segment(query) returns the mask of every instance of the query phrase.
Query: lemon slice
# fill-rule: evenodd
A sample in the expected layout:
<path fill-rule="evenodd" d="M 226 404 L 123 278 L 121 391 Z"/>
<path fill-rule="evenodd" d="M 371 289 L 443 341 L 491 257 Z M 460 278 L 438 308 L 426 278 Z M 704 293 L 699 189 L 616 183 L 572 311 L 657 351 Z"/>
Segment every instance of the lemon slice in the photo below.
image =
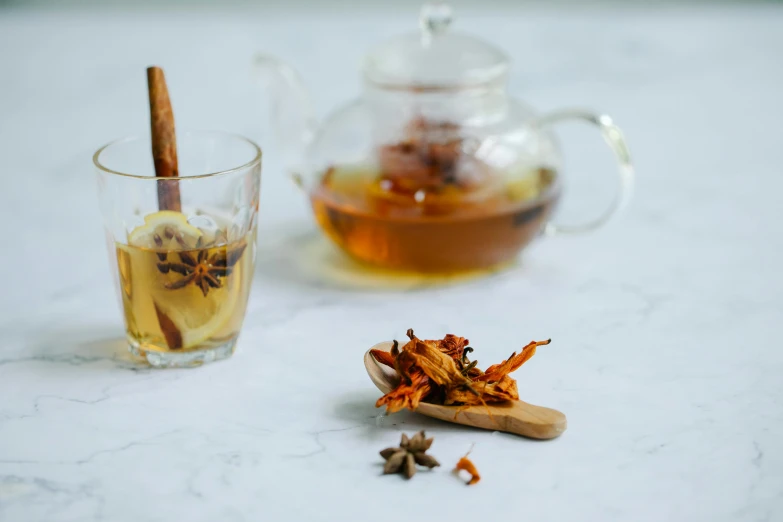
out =
<path fill-rule="evenodd" d="M 167 210 L 163 210 L 147 215 L 144 219 L 145 223 L 135 228 L 128 236 L 128 243 L 132 246 L 151 249 L 164 247 L 176 250 L 185 247 L 194 248 L 202 234 L 201 230 L 189 224 L 185 215 L 179 212 Z M 161 243 L 155 242 L 157 237 Z"/>
<path fill-rule="evenodd" d="M 195 347 L 214 337 L 219 333 L 227 334 L 232 332 L 220 332 L 234 317 L 235 309 L 240 298 L 241 290 L 240 286 L 242 278 L 241 263 L 237 263 L 232 274 L 222 279 L 223 285 L 220 289 L 211 289 L 205 297 L 197 285 L 192 284 L 175 291 L 168 290 L 156 302 L 156 306 L 172 321 L 179 331 L 182 339 L 182 348 L 186 349 Z"/>

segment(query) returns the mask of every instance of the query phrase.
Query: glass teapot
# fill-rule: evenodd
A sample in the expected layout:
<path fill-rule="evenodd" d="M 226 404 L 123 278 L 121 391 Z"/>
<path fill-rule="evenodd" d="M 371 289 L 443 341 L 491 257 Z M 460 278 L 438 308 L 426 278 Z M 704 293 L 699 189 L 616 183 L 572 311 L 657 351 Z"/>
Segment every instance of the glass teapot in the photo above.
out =
<path fill-rule="evenodd" d="M 540 115 L 507 93 L 508 57 L 491 44 L 451 29 L 452 13 L 446 4 L 425 4 L 421 12 L 419 30 L 384 42 L 366 57 L 363 69 L 364 95 L 333 112 L 320 126 L 310 114 L 308 93 L 293 68 L 267 56 L 256 58 L 272 97 L 273 126 L 285 166 L 309 195 L 316 220 L 327 236 L 352 257 L 380 267 L 421 272 L 453 272 L 488 268 L 513 261 L 524 247 L 538 235 L 589 231 L 605 223 L 628 199 L 634 173 L 622 133 L 609 117 L 575 109 Z M 560 154 L 549 127 L 558 122 L 577 119 L 596 125 L 619 163 L 619 192 L 612 204 L 596 220 L 577 226 L 564 227 L 549 220 L 561 191 Z"/>

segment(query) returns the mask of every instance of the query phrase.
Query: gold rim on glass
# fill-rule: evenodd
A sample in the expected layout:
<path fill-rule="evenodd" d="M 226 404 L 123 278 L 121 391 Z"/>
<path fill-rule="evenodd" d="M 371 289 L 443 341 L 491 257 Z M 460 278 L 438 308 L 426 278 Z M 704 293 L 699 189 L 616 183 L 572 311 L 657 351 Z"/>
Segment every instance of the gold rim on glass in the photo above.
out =
<path fill-rule="evenodd" d="M 207 173 L 183 176 L 180 176 L 176 179 L 186 180 L 213 177 L 228 174 L 252 167 L 260 163 L 262 156 L 261 148 L 253 141 L 239 134 L 216 131 L 189 131 L 184 133 L 185 136 L 202 135 L 213 135 L 223 137 L 229 137 L 238 139 L 250 145 L 255 152 L 253 159 L 241 165 L 228 169 Z M 93 163 L 100 171 L 114 175 L 137 179 L 150 180 L 170 180 L 175 178 L 168 177 L 148 176 L 121 172 L 108 168 L 100 162 L 100 156 L 104 151 L 110 147 L 121 144 L 135 141 L 148 140 L 148 138 L 143 138 L 136 136 L 131 136 L 112 141 L 104 145 L 97 150 L 93 156 Z"/>

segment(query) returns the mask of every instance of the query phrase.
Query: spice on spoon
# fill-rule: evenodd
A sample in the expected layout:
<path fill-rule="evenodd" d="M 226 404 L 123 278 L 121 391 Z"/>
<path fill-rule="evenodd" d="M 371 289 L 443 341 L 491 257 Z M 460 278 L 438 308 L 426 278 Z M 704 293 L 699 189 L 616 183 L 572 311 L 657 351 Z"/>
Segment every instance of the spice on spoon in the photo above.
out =
<path fill-rule="evenodd" d="M 416 410 L 421 400 L 438 404 L 468 406 L 519 400 L 516 381 L 508 375 L 518 369 L 536 353 L 536 347 L 549 344 L 551 340 L 531 342 L 518 353 L 514 351 L 508 359 L 499 364 L 492 365 L 484 371 L 478 368 L 476 360 L 470 361 L 469 356 L 472 352 L 468 339 L 449 334 L 440 340 L 420 340 L 410 328 L 407 333 L 410 341 L 401 347 L 396 341 L 390 352 L 372 349 L 372 354 L 378 362 L 395 369 L 400 378 L 399 385 L 376 401 L 376 407 L 385 406 L 388 414 L 404 409 Z"/>

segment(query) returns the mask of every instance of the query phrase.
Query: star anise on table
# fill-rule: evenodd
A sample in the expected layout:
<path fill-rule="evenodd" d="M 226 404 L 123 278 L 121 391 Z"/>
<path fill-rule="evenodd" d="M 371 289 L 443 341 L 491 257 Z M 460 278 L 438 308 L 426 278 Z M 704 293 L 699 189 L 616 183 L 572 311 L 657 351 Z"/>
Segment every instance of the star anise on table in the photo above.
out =
<path fill-rule="evenodd" d="M 425 453 L 430 447 L 435 439 L 432 438 L 426 439 L 424 431 L 420 431 L 411 438 L 402 433 L 400 446 L 396 448 L 392 447 L 383 450 L 379 453 L 386 461 L 384 468 L 384 474 L 403 473 L 408 480 L 416 473 L 416 464 L 430 468 L 430 469 L 440 465 L 435 458 Z"/>
<path fill-rule="evenodd" d="M 187 251 L 177 251 L 181 262 L 160 261 L 157 265 L 158 270 L 162 273 L 174 272 L 183 275 L 181 279 L 165 284 L 166 289 L 174 290 L 193 284 L 200 288 L 206 297 L 210 288 L 221 288 L 223 278 L 229 275 L 243 254 L 247 244 L 244 242 L 234 247 L 209 254 L 208 249 L 199 250 L 196 255 Z"/>

